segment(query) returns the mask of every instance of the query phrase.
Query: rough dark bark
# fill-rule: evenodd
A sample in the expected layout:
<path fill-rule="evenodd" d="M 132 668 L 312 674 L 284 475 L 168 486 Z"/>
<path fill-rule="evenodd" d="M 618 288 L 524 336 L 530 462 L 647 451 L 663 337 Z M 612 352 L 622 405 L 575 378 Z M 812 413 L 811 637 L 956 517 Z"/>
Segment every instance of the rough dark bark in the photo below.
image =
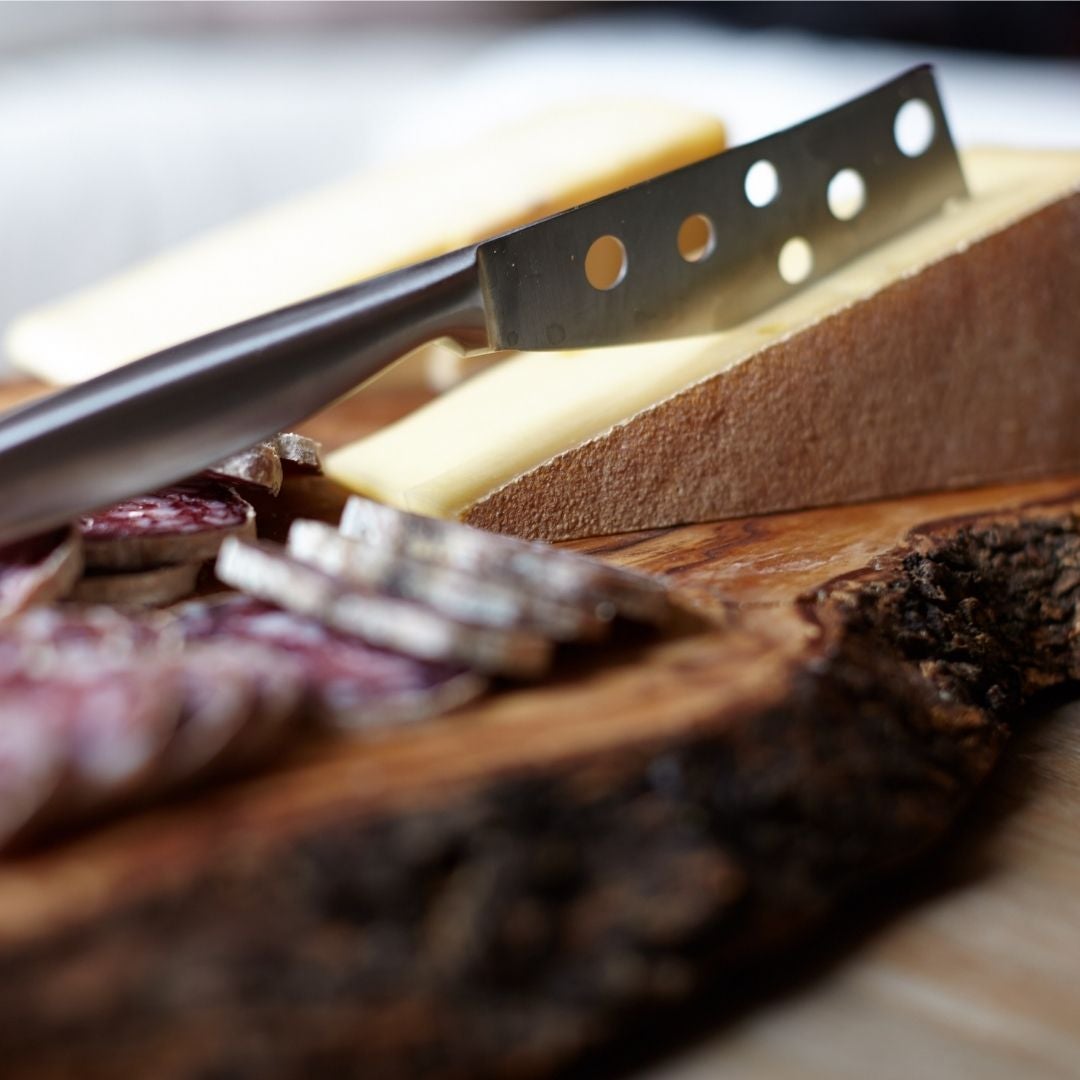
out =
<path fill-rule="evenodd" d="M 1072 512 L 1048 511 L 935 526 L 877 561 L 875 568 L 826 584 L 800 601 L 802 616 L 819 627 L 772 698 L 747 703 L 723 722 L 532 772 L 524 769 L 450 793 L 433 806 L 359 814 L 284 836 L 239 861 L 207 861 L 194 875 L 110 913 L 0 952 L 0 1055 L 6 1076 L 465 1077 L 540 1075 L 621 1031 L 655 1004 L 680 1000 L 716 974 L 751 963 L 807 932 L 858 886 L 908 864 L 943 834 L 993 766 L 1023 703 L 1036 691 L 1079 674 L 1080 523 Z M 765 611 L 730 632 L 752 634 Z"/>

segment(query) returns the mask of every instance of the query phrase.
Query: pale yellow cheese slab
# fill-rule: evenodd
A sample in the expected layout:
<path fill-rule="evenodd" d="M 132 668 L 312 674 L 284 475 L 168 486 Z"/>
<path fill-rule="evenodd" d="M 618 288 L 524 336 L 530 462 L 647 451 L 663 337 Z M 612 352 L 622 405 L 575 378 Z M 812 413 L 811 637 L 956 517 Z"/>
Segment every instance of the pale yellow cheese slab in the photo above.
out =
<path fill-rule="evenodd" d="M 62 384 L 76 383 L 163 348 L 253 316 L 454 249 L 719 152 L 724 146 L 724 127 L 715 117 L 655 101 L 590 102 L 551 111 L 462 146 L 457 154 L 433 159 L 428 154 L 395 166 L 367 172 L 218 229 L 88 289 L 29 312 L 11 324 L 3 349 L 13 365 L 46 382 Z"/>
<path fill-rule="evenodd" d="M 329 456 L 329 475 L 358 492 L 426 515 L 456 517 L 526 535 L 556 537 L 798 506 L 798 491 L 781 492 L 767 479 L 794 450 L 785 448 L 782 426 L 768 436 L 773 460 L 745 462 L 730 432 L 711 447 L 707 430 L 683 431 L 665 419 L 666 403 L 695 384 L 713 381 L 714 408 L 724 408 L 723 377 L 783 346 L 786 373 L 767 410 L 760 391 L 746 406 L 763 409 L 758 426 L 781 425 L 786 403 L 835 376 L 855 388 L 855 399 L 834 424 L 873 446 L 872 428 L 880 419 L 864 409 L 912 408 L 912 424 L 929 423 L 931 439 L 947 423 L 952 451 L 986 416 L 965 419 L 961 409 L 937 417 L 935 396 L 919 397 L 929 378 L 977 379 L 981 364 L 999 380 L 1007 347 L 1024 356 L 1025 342 L 1011 342 L 1008 303 L 970 329 L 971 349 L 985 354 L 980 358 L 942 351 L 943 372 L 902 351 L 904 336 L 917 331 L 924 316 L 942 323 L 937 337 L 949 337 L 950 311 L 961 326 L 976 312 L 981 275 L 1009 297 L 1008 273 L 1028 290 L 1018 315 L 1038 328 L 1042 319 L 1063 321 L 1050 350 L 1073 350 L 1072 383 L 1080 383 L 1080 324 L 1048 290 L 1073 287 L 1040 264 L 1041 253 L 1066 259 L 1063 273 L 1080 275 L 1080 254 L 1058 249 L 1072 241 L 1024 229 L 1041 208 L 1060 203 L 1080 187 L 1080 152 L 969 152 L 963 160 L 973 197 L 846 266 L 802 293 L 727 332 L 700 338 L 582 352 L 523 354 L 471 380 L 403 420 Z M 945 476 L 928 467 L 893 469 L 887 448 L 875 447 L 877 476 L 850 466 L 848 487 L 813 482 L 814 459 L 799 448 L 797 465 L 812 479 L 802 495 L 810 502 L 841 501 L 980 479 L 981 448 L 963 445 Z M 742 469 L 739 494 L 726 502 L 721 483 L 707 500 L 652 477 L 657 499 L 622 515 L 616 501 L 633 501 L 635 478 L 618 461 L 632 451 L 647 463 L 651 427 L 656 439 L 654 456 L 693 471 L 680 457 L 697 453 L 701 470 Z M 979 243 L 1000 234 L 1022 239 L 1029 231 L 1033 239 L 1005 269 Z M 1072 444 L 1026 459 L 1021 440 L 1014 475 L 1067 463 Z M 919 383 L 905 383 L 902 371 L 884 403 L 875 389 L 894 377 L 885 362 L 891 349 Z M 820 470 L 843 452 L 843 436 L 817 432 L 823 447 Z M 896 283 L 924 280 L 928 293 L 897 300 Z M 1045 388 L 1047 395 L 1066 394 L 1059 356 Z M 550 493 L 550 485 L 567 484 L 572 474 L 583 492 Z M 860 342 L 844 338 L 855 314 L 861 321 Z M 687 424 L 708 425 L 700 405 L 687 413 Z M 995 398 L 1002 425 L 1022 424 Z M 955 292 L 948 310 L 934 307 L 946 286 Z M 860 402 L 859 363 L 865 363 L 866 401 Z M 1057 276 L 1042 288 L 1029 280 L 1043 272 Z M 588 469 L 573 463 L 580 447 L 587 447 Z M 754 502 L 755 469 L 767 494 Z M 950 385 L 942 401 L 948 403 L 964 388 Z M 930 289 L 932 267 L 947 275 Z M 841 406 L 826 399 L 819 416 Z M 830 372 L 829 350 L 843 357 Z M 611 472 L 606 490 L 596 475 Z M 802 417 L 803 428 L 814 427 L 814 418 Z M 993 474 L 1011 471 L 990 462 Z M 1080 290 L 1071 305 L 1080 309 Z"/>

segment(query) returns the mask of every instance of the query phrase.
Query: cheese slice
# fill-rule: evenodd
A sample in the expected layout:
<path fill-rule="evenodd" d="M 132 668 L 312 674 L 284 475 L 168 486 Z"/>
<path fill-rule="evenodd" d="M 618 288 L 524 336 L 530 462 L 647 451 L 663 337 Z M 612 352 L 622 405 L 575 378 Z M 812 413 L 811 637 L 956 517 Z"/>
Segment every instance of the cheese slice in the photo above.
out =
<path fill-rule="evenodd" d="M 927 489 L 1018 478 L 1080 466 L 1080 153 L 991 151 L 965 154 L 964 164 L 973 196 L 733 330 L 706 337 L 574 353 L 523 354 L 467 382 L 403 420 L 329 456 L 327 473 L 358 492 L 422 514 L 452 518 L 526 537 L 556 539 L 880 497 Z"/>
<path fill-rule="evenodd" d="M 457 155 L 432 161 L 430 155 L 395 167 L 365 173 L 207 234 L 91 288 L 28 313 L 12 325 L 4 343 L 8 358 L 19 368 L 50 383 L 75 383 L 179 342 L 278 307 L 454 249 L 719 152 L 724 146 L 724 126 L 712 116 L 654 102 L 596 102 L 555 110 L 462 147 Z"/>

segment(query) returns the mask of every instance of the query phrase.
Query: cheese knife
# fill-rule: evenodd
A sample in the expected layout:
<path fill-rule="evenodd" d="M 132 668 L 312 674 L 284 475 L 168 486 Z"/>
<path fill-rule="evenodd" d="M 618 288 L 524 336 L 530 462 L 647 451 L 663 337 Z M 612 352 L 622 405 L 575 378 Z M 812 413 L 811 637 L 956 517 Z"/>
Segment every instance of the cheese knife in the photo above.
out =
<path fill-rule="evenodd" d="M 466 350 L 589 348 L 716 332 L 736 325 L 967 194 L 965 182 L 931 69 L 924 65 L 830 111 L 787 129 L 484 242 L 245 321 L 168 349 L 16 410 L 0 421 L 0 544 L 42 531 L 77 515 L 185 478 L 346 396 L 401 357 L 431 340 L 446 339 Z"/>

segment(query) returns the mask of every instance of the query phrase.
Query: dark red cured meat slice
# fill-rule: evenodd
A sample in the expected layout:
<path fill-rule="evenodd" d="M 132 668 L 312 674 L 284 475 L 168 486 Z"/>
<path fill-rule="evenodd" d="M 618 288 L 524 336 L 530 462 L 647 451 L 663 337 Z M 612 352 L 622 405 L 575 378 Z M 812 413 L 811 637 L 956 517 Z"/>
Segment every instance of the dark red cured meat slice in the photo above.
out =
<path fill-rule="evenodd" d="M 73 529 L 60 529 L 0 547 L 0 619 L 15 613 L 33 604 L 48 602 L 66 595 L 82 571 L 82 554 L 79 536 Z"/>
<path fill-rule="evenodd" d="M 207 480 L 194 480 L 126 501 L 78 519 L 77 525 L 83 540 L 84 557 L 87 566 L 108 569 L 141 569 L 179 562 L 199 562 L 213 557 L 225 537 L 231 535 L 254 536 L 254 512 L 251 506 L 227 486 Z"/>
<path fill-rule="evenodd" d="M 255 763 L 277 749 L 305 713 L 305 677 L 299 664 L 273 650 L 242 644 L 226 650 L 198 643 L 186 647 L 181 658 L 186 701 L 180 723 L 165 756 L 163 776 L 166 783 L 174 785 L 209 773 L 218 773 Z"/>
<path fill-rule="evenodd" d="M 175 727 L 182 702 L 179 679 L 174 665 L 161 663 L 140 667 L 128 662 L 83 659 L 80 663 L 64 665 L 36 676 L 15 675 L 0 686 L 0 847 L 22 831 L 119 804 L 143 789 Z"/>
<path fill-rule="evenodd" d="M 184 643 L 176 619 L 161 615 L 131 616 L 106 607 L 38 608 L 8 621 L 0 630 L 0 847 L 29 833 L 123 805 L 195 780 L 259 763 L 278 750 L 308 714 L 307 675 L 300 661 L 277 649 L 245 641 L 219 645 Z"/>
<path fill-rule="evenodd" d="M 132 617 L 108 606 L 65 606 L 59 607 L 40 607 L 25 612 L 0 626 L 0 681 L 13 674 L 33 675 L 55 672 L 62 675 L 67 668 L 94 660 L 114 662 L 127 658 L 168 651 L 179 645 L 179 638 L 170 621 L 160 616 Z"/>
<path fill-rule="evenodd" d="M 60 733 L 43 721 L 43 717 L 60 714 L 69 708 L 72 695 L 63 684 L 24 681 L 0 687 L 0 849 L 18 836 L 52 804 L 61 785 L 65 767 L 66 750 Z"/>
<path fill-rule="evenodd" d="M 69 769 L 75 784 L 72 801 L 79 806 L 117 801 L 142 783 L 171 737 L 180 716 L 183 696 L 178 667 L 166 662 L 136 664 L 120 661 L 111 666 L 99 663 L 89 664 L 82 670 L 68 670 L 62 678 L 77 700 L 73 708 L 63 717 L 55 720 L 67 740 Z"/>
<path fill-rule="evenodd" d="M 483 681 L 459 666 L 420 660 L 369 645 L 360 639 L 332 630 L 318 621 L 248 597 L 236 596 L 185 605 L 177 613 L 185 639 L 196 641 L 220 640 L 253 642 L 289 656 L 301 664 L 319 716 L 326 722 L 350 728 L 429 715 L 454 707 L 483 690 Z"/>

